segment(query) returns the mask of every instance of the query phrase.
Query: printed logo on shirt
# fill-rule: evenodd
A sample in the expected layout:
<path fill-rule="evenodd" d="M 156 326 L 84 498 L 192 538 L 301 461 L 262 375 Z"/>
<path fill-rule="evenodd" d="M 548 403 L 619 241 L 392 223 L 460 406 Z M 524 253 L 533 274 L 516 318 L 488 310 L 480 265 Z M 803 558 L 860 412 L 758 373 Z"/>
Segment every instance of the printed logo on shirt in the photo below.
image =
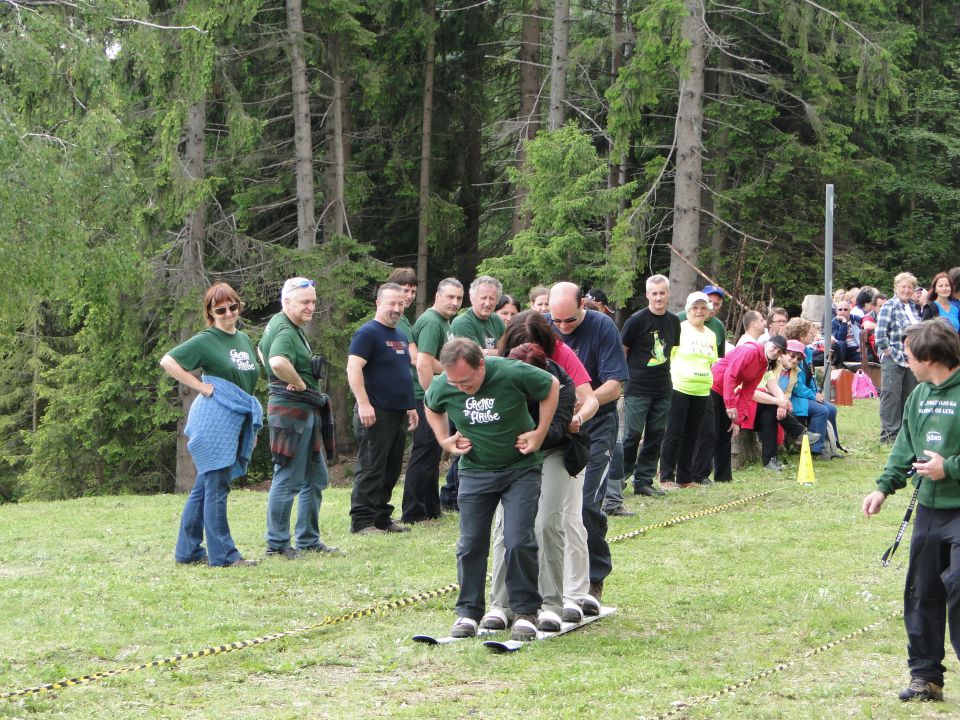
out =
<path fill-rule="evenodd" d="M 495 398 L 479 398 L 471 396 L 467 398 L 465 404 L 464 415 L 468 420 L 471 425 L 492 423 L 500 420 L 500 415 L 494 411 Z"/>
<path fill-rule="evenodd" d="M 932 430 L 927 432 L 926 437 L 926 442 L 931 443 L 942 443 L 942 437 L 941 433 L 937 431 Z"/>
<path fill-rule="evenodd" d="M 653 347 L 650 360 L 648 362 L 648 366 L 652 367 L 664 364 L 667 360 L 664 353 L 664 345 L 659 336 L 659 331 L 653 331 Z"/>
<path fill-rule="evenodd" d="M 494 349 L 496 344 L 495 338 L 488 336 L 484 338 L 485 342 L 486 349 Z"/>
<path fill-rule="evenodd" d="M 240 371 L 256 371 L 257 369 L 256 365 L 252 363 L 248 352 L 231 349 L 230 352 L 230 357 L 232 361 Z"/>
<path fill-rule="evenodd" d="M 385 343 L 387 347 L 395 351 L 399 355 L 403 355 L 408 345 L 405 341 L 390 340 L 386 340 Z"/>

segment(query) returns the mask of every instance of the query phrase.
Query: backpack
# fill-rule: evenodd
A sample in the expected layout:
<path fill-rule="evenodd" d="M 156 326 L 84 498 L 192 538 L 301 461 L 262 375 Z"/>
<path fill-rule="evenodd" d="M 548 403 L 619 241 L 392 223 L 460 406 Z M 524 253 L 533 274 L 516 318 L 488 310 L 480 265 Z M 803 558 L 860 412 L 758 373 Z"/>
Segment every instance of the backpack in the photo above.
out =
<path fill-rule="evenodd" d="M 856 371 L 853 381 L 852 393 L 854 398 L 875 398 L 879 396 L 878 392 L 874 384 L 868 375 L 861 369 Z"/>

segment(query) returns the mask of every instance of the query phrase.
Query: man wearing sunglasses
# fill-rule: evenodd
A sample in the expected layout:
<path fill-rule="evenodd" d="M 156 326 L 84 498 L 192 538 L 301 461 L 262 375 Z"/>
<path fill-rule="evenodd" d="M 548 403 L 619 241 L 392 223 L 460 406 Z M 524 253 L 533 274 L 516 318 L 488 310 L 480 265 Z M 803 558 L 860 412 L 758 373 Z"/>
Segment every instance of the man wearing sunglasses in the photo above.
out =
<path fill-rule="evenodd" d="M 590 456 L 585 471 L 583 493 L 583 519 L 588 541 L 590 589 L 583 607 L 585 615 L 599 614 L 604 578 L 610 573 L 612 566 L 609 547 L 606 541 L 607 516 L 602 509 L 610 467 L 611 453 L 616 441 L 618 422 L 616 407 L 624 383 L 628 378 L 628 370 L 619 331 L 613 321 L 603 313 L 584 309 L 582 294 L 578 286 L 570 282 L 560 282 L 553 286 L 549 295 L 549 319 L 561 341 L 575 352 L 591 378 L 591 385 L 601 406 L 594 417 L 584 425 L 591 439 Z"/>
<path fill-rule="evenodd" d="M 329 401 L 321 392 L 312 367 L 312 352 L 303 328 L 313 318 L 316 302 L 315 281 L 296 276 L 285 282 L 281 293 L 282 309 L 268 323 L 258 349 L 269 376 L 268 419 L 274 467 L 274 474 L 267 502 L 267 555 L 295 559 L 303 552 L 336 552 L 336 548 L 327 547 L 320 538 L 319 515 L 323 491 L 328 483 L 328 473 L 322 450 L 321 435 L 324 415 L 329 414 Z M 295 529 L 295 548 L 291 546 L 290 518 L 295 495 L 299 501 Z"/>

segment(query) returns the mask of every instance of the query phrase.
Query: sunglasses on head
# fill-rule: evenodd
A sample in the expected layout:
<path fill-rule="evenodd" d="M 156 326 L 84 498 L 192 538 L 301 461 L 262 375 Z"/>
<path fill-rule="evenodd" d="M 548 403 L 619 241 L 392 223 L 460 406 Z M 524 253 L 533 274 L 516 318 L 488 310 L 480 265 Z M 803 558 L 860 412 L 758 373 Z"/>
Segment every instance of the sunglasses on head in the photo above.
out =
<path fill-rule="evenodd" d="M 237 312 L 240 307 L 240 303 L 233 303 L 228 306 L 213 308 L 213 313 L 219 316 L 225 315 L 228 311 L 232 313 Z"/>

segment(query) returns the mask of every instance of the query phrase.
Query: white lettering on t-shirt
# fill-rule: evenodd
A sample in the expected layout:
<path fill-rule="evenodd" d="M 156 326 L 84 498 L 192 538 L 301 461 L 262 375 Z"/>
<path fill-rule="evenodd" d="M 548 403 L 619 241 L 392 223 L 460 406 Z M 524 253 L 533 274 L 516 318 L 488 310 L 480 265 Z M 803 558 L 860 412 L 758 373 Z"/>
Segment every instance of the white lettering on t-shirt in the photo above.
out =
<path fill-rule="evenodd" d="M 244 372 L 251 371 L 256 371 L 257 367 L 251 361 L 249 353 L 245 351 L 238 351 L 235 349 L 230 349 L 230 357 L 239 370 Z"/>
<path fill-rule="evenodd" d="M 472 396 L 467 398 L 465 404 L 464 415 L 468 420 L 471 425 L 495 422 L 500 421 L 500 414 L 493 411 L 495 403 L 495 398 L 477 398 Z"/>
<path fill-rule="evenodd" d="M 920 414 L 927 415 L 945 415 L 954 416 L 956 413 L 957 402 L 953 400 L 941 399 L 926 399 L 919 409 Z"/>

